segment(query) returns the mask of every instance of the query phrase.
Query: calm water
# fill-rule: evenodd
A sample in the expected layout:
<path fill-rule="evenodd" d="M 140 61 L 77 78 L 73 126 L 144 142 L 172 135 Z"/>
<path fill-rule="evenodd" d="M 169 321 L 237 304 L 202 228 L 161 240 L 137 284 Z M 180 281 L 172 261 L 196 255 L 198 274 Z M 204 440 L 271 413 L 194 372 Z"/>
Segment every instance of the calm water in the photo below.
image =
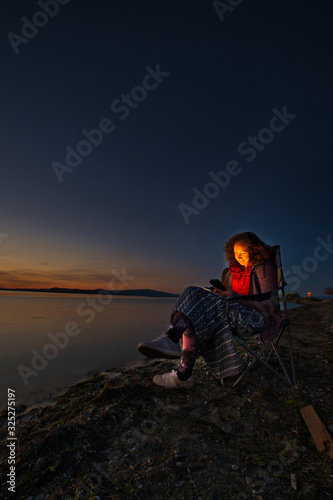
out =
<path fill-rule="evenodd" d="M 169 323 L 170 313 L 176 298 L 107 297 L 110 303 L 102 305 L 96 301 L 96 296 L 21 292 L 21 293 L 0 291 L 0 336 L 1 340 L 0 359 L 0 398 L 1 408 L 5 407 L 7 398 L 7 388 L 16 389 L 17 404 L 24 403 L 43 402 L 58 391 L 84 378 L 92 371 L 99 371 L 123 365 L 125 363 L 145 359 L 136 351 L 139 341 L 150 340 L 163 332 Z M 71 337 L 65 333 L 66 326 L 68 332 L 76 335 Z"/>

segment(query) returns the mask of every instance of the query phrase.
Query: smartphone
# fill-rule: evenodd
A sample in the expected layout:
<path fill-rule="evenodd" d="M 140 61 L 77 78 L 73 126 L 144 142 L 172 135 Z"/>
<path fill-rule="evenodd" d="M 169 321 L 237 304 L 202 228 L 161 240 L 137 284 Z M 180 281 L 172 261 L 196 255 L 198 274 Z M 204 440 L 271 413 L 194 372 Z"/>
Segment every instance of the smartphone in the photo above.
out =
<path fill-rule="evenodd" d="M 227 291 L 227 290 L 220 280 L 216 279 L 212 279 L 211 278 L 210 283 L 213 287 L 222 291 Z"/>

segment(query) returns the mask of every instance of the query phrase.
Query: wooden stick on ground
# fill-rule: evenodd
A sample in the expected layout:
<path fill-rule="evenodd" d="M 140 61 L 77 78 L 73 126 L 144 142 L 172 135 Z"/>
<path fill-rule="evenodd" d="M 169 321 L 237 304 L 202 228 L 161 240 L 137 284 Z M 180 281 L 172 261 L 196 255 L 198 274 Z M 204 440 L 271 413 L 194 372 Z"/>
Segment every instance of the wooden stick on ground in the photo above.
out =
<path fill-rule="evenodd" d="M 322 421 L 320 419 L 314 409 L 312 405 L 308 405 L 310 406 L 303 407 L 300 411 L 305 422 L 314 440 L 317 449 L 319 453 L 327 453 L 330 458 L 333 458 L 333 440 Z"/>

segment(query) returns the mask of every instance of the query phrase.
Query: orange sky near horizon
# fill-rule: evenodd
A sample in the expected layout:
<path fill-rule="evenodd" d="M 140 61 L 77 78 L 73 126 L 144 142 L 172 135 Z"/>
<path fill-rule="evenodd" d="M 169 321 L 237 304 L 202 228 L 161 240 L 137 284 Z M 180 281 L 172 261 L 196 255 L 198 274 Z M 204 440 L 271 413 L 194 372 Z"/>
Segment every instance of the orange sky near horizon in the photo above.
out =
<path fill-rule="evenodd" d="M 23 270 L 0 271 L 0 288 L 12 289 L 21 288 L 33 288 L 37 289 L 42 288 L 72 288 L 85 290 L 94 289 L 116 290 L 135 289 L 152 289 L 170 292 L 170 289 L 175 289 L 174 285 L 170 282 L 154 279 L 141 278 L 127 274 L 127 270 L 118 269 L 115 275 L 110 271 L 109 276 L 105 275 L 95 275 L 88 271 L 82 270 L 81 276 L 63 277 L 55 271 Z"/>
<path fill-rule="evenodd" d="M 83 264 L 79 269 L 68 266 L 64 263 L 63 266 L 53 266 L 50 264 L 36 267 L 28 264 L 24 266 L 23 264 L 11 262 L 17 266 L 3 267 L 0 271 L 0 288 L 51 288 L 55 287 L 62 288 L 96 289 L 134 289 L 151 288 L 168 292 L 170 288 L 175 289 L 175 284 L 165 276 L 159 276 L 159 273 L 152 274 L 148 273 L 146 269 L 131 265 L 111 265 L 106 268 L 105 264 L 99 267 L 90 265 L 87 263 Z"/>
<path fill-rule="evenodd" d="M 152 255 L 144 256 L 138 256 L 133 250 L 123 249 L 116 249 L 107 253 L 102 251 L 95 257 L 91 249 L 72 243 L 70 247 L 59 245 L 59 240 L 55 249 L 50 248 L 50 242 L 43 248 L 40 243 L 36 246 L 27 240 L 23 244 L 12 238 L 7 238 L 2 244 L 0 248 L 1 265 L 0 270 L 0 288 L 12 289 L 21 288 L 60 288 L 97 289 L 151 289 L 173 293 L 180 293 L 188 284 L 192 284 L 193 270 L 184 268 L 182 273 L 174 270 L 180 268 L 179 263 L 166 263 L 162 267 L 160 260 Z"/>
<path fill-rule="evenodd" d="M 179 293 L 187 286 L 195 284 L 205 286 L 211 277 L 216 277 L 216 271 L 207 274 L 207 264 L 203 267 L 190 262 L 187 255 L 180 256 L 176 247 L 173 252 L 168 251 L 164 254 L 150 245 L 139 248 L 139 242 L 129 240 L 120 242 L 112 237 L 112 243 L 96 238 L 87 238 L 87 234 L 60 234 L 51 227 L 46 226 L 30 227 L 24 219 L 16 219 L 12 226 L 16 230 L 0 241 L 0 288 L 51 288 L 108 289 L 112 286 L 116 289 L 152 289 L 172 293 Z M 215 264 L 212 258 L 212 269 L 221 269 L 222 251 Z"/>

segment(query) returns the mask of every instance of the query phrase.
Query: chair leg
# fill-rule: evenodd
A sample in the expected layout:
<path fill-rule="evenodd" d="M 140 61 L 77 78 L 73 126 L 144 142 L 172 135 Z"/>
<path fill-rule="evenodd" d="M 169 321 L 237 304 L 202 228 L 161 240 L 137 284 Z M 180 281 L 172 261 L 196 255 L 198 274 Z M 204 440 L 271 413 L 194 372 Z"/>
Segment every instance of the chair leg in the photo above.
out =
<path fill-rule="evenodd" d="M 273 348 L 276 355 L 279 361 L 283 371 L 287 380 L 289 385 L 291 386 L 293 385 L 288 374 L 282 359 L 274 343 L 272 343 L 272 348 Z"/>
<path fill-rule="evenodd" d="M 243 343 L 242 342 L 243 347 L 250 352 L 253 356 L 253 360 L 251 361 L 247 367 L 241 374 L 237 380 L 234 384 L 235 385 L 252 367 L 259 359 L 261 362 L 261 357 L 265 352 L 265 351 L 268 347 L 268 345 L 264 345 L 264 346 L 260 351 L 258 354 L 254 353 L 250 348 Z M 238 342 L 241 343 L 241 341 Z"/>
<path fill-rule="evenodd" d="M 274 344 L 276 346 L 278 345 L 285 328 L 285 325 L 278 334 L 276 338 L 273 340 L 269 341 L 273 347 Z M 274 350 L 272 347 L 270 352 L 266 360 L 268 362 Z"/>
<path fill-rule="evenodd" d="M 291 334 L 290 327 L 291 326 L 287 325 L 287 329 L 289 342 L 290 358 L 291 367 L 292 371 L 292 375 L 293 385 L 296 386 L 296 375 L 294 359 L 293 354 L 293 349 L 292 338 Z"/>
<path fill-rule="evenodd" d="M 285 378 L 273 368 L 263 359 L 260 357 L 269 346 L 273 347 L 272 346 L 272 343 L 268 343 L 259 353 L 259 354 L 256 353 L 238 338 L 237 337 L 237 342 L 245 348 L 255 359 L 253 359 L 246 369 L 240 375 L 233 385 L 233 387 L 237 384 L 250 369 L 254 365 L 257 360 L 264 364 L 269 369 L 282 380 L 289 385 L 292 386 L 292 384 L 288 375 Z M 278 356 L 279 362 L 280 360 L 280 356 Z M 285 368 L 283 368 L 285 373 L 286 376 Z M 282 364 L 284 367 L 283 363 Z"/>
<path fill-rule="evenodd" d="M 291 385 L 295 386 L 296 384 L 295 364 L 294 363 L 293 352 L 292 339 L 290 330 L 290 326 L 291 325 L 287 324 L 282 329 L 275 340 L 276 341 L 272 341 L 272 348 L 269 355 L 267 359 L 267 363 L 268 362 L 274 350 L 278 358 L 282 368 Z M 290 378 L 286 371 L 285 367 L 280 357 L 277 353 L 274 348 L 275 345 L 275 348 L 278 344 L 283 333 L 285 328 L 287 328 L 288 335 L 288 339 L 290 355 L 290 360 L 292 375 L 292 382 L 291 384 Z"/>

